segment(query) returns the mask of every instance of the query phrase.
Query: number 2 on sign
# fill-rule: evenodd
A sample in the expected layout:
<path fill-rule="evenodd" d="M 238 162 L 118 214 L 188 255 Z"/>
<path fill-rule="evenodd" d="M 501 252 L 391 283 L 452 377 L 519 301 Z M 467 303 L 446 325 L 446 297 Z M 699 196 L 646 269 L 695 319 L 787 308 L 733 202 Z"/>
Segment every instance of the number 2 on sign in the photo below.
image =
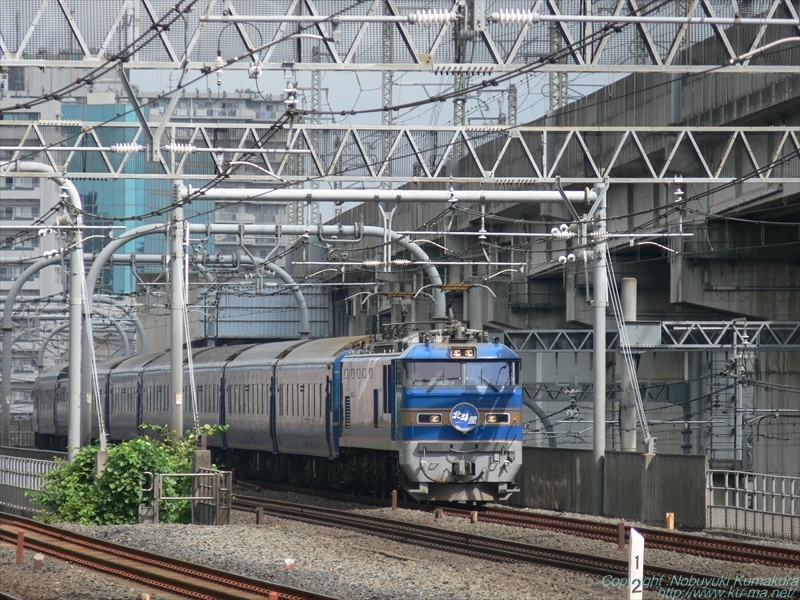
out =
<path fill-rule="evenodd" d="M 642 600 L 643 596 L 643 568 L 644 538 L 637 530 L 632 528 L 630 531 L 630 549 L 628 575 L 629 588 L 628 589 L 628 600 Z"/>

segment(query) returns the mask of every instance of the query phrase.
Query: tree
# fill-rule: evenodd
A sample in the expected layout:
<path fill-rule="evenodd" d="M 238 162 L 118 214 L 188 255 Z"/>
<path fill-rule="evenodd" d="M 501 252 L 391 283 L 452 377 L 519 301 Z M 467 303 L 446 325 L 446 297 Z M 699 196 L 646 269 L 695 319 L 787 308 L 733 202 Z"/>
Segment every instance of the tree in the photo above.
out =
<path fill-rule="evenodd" d="M 95 476 L 95 458 L 99 448 L 95 446 L 84 447 L 76 455 L 72 463 L 57 458 L 58 466 L 43 476 L 41 490 L 28 492 L 28 497 L 47 511 L 38 518 L 46 522 L 69 522 L 87 525 L 127 524 L 138 522 L 138 508 L 142 500 L 141 488 L 144 483 L 144 473 L 187 473 L 191 471 L 192 452 L 198 448 L 200 436 L 223 433 L 228 427 L 205 425 L 183 437 L 179 438 L 165 426 L 142 426 L 156 433 L 157 437 L 145 435 L 110 446 L 104 469 L 100 476 Z M 187 523 L 190 518 L 190 505 L 188 501 L 170 501 L 160 505 L 160 521 L 166 523 Z M 164 493 L 168 496 L 190 495 L 191 477 L 179 478 L 164 478 Z"/>

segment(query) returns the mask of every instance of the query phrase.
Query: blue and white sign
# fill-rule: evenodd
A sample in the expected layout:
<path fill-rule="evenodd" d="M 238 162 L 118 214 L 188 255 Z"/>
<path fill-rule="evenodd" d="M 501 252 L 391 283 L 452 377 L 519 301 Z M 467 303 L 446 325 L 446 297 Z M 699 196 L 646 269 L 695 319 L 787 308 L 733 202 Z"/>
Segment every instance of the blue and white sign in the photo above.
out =
<path fill-rule="evenodd" d="M 465 434 L 476 428 L 478 423 L 478 411 L 474 405 L 465 402 L 457 404 L 452 410 L 450 414 L 452 426 L 458 431 Z"/>

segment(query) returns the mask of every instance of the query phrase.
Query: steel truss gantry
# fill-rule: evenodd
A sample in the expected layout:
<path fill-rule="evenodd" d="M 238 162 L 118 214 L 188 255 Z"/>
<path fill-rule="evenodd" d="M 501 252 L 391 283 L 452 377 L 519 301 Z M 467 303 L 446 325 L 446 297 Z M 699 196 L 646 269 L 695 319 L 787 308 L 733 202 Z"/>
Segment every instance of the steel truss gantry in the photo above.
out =
<path fill-rule="evenodd" d="M 0 175 L 16 177 L 16 160 L 38 160 L 76 179 L 172 179 L 176 176 L 204 182 L 223 174 L 231 181 L 258 181 L 276 183 L 276 176 L 288 182 L 316 181 L 406 184 L 410 180 L 445 183 L 450 182 L 525 185 L 555 182 L 556 175 L 566 184 L 593 184 L 607 176 L 616 183 L 671 183 L 675 173 L 681 173 L 685 183 L 720 182 L 751 176 L 751 181 L 792 183 L 800 179 L 800 126 L 678 127 L 522 126 L 512 127 L 488 126 L 450 127 L 302 124 L 270 131 L 270 124 L 171 124 L 166 131 L 161 153 L 174 153 L 174 160 L 149 161 L 144 175 L 142 163 L 131 151 L 145 151 L 138 143 L 146 137 L 139 123 L 103 123 L 44 121 L 5 121 L 0 130 L 0 151 L 10 158 L 0 161 Z M 216 130 L 224 130 L 227 147 L 213 145 Z M 239 165 L 233 170 L 229 163 L 246 159 L 257 166 Z M 455 161 L 453 153 L 455 146 L 465 148 L 461 160 Z M 302 159 L 304 169 L 290 169 L 291 160 Z M 85 154 L 100 155 L 100 160 L 84 161 Z M 384 161 L 381 154 L 387 139 L 388 155 Z M 89 173 L 84 165 L 98 165 Z M 110 142 L 123 138 L 129 143 Z"/>
<path fill-rule="evenodd" d="M 257 55 L 259 69 L 410 71 L 482 74 L 508 72 L 543 61 L 539 70 L 583 72 L 699 72 L 724 65 L 768 42 L 799 33 L 800 19 L 792 0 L 764 0 L 742 3 L 732 0 L 706 0 L 660 3 L 654 8 L 636 0 L 536 0 L 521 10 L 518 0 L 497 0 L 482 14 L 484 3 L 476 0 L 433 0 L 422 5 L 398 0 L 366 0 L 358 4 L 345 0 L 276 0 L 254 3 L 237 0 L 106 0 L 100 5 L 90 0 L 20 0 L 0 6 L 0 56 L 3 66 L 96 68 L 121 60 L 127 69 L 168 69 L 196 71 L 213 68 L 218 48 L 226 64 L 235 57 L 247 58 L 225 65 L 225 69 L 250 69 L 249 53 Z M 745 65 L 750 72 L 797 72 L 797 61 L 773 54 L 757 57 Z M 455 46 L 465 40 L 469 47 L 470 64 L 458 62 Z M 553 36 L 564 49 L 555 62 L 547 61 Z M 392 56 L 384 57 L 381 41 L 387 30 L 392 38 Z M 703 42 L 703 52 L 686 52 L 686 46 Z"/>
<path fill-rule="evenodd" d="M 800 351 L 800 322 L 744 321 L 734 321 L 666 321 L 658 323 L 639 323 L 638 325 L 653 328 L 655 336 L 651 342 L 632 345 L 635 349 L 647 351 L 678 351 L 732 349 L 746 346 L 754 350 L 775 351 Z M 538 352 L 594 352 L 594 333 L 590 329 L 554 330 L 503 331 L 504 343 L 517 351 Z M 610 330 L 606 336 L 606 350 L 619 351 L 619 332 Z"/>

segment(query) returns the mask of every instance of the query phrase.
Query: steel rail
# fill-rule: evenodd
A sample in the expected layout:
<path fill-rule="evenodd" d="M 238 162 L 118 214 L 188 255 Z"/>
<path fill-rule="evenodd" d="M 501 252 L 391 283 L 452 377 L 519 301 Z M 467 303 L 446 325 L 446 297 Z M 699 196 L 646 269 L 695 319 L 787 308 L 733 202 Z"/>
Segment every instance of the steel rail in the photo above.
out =
<path fill-rule="evenodd" d="M 662 549 L 734 562 L 746 562 L 776 567 L 795 568 L 800 569 L 800 552 L 792 549 L 772 547 L 744 542 L 705 537 L 680 532 L 641 527 L 636 527 L 637 531 L 643 535 L 648 548 Z M 489 508 L 479 511 L 477 520 L 487 522 L 523 527 L 534 527 L 569 533 L 575 535 L 614 542 L 619 540 L 619 532 L 618 525 L 550 515 L 539 515 L 515 510 Z M 470 512 L 457 509 L 444 508 L 444 513 L 468 517 Z M 631 526 L 625 526 L 625 537 L 629 539 Z"/>
<path fill-rule="evenodd" d="M 200 600 L 242 600 L 272 598 L 276 596 L 282 600 L 333 600 L 331 597 L 218 570 L 182 560 L 163 556 L 102 540 L 6 513 L 0 513 L 0 539 L 12 543 L 16 542 L 18 528 L 25 531 L 24 544 L 27 548 L 160 589 Z"/>
<path fill-rule="evenodd" d="M 627 577 L 628 561 L 537 546 L 515 541 L 497 539 L 400 521 L 311 506 L 239 495 L 232 503 L 233 508 L 249 510 L 259 509 L 272 516 L 331 526 L 355 529 L 398 541 L 481 558 L 540 564 L 604 576 Z M 644 576 L 666 578 L 671 587 L 689 590 L 699 581 L 712 582 L 720 577 L 652 565 L 645 565 Z M 758 595 L 763 590 L 778 597 L 800 597 L 796 590 L 793 596 L 777 596 L 781 593 L 786 594 L 786 588 L 767 586 L 748 587 L 742 585 L 745 594 L 752 588 Z M 729 590 L 722 582 L 718 588 L 713 588 L 710 582 L 708 589 Z"/>
<path fill-rule="evenodd" d="M 648 548 L 660 549 L 733 562 L 740 562 L 784 568 L 800 568 L 800 551 L 745 542 L 706 537 L 675 531 L 670 531 L 644 527 L 635 527 L 645 538 L 645 543 Z M 482 508 L 477 511 L 479 521 L 526 528 L 540 528 L 578 536 L 617 543 L 619 538 L 619 525 L 555 515 L 536 514 L 520 510 L 495 508 Z M 269 489 L 299 493 L 347 502 L 354 502 L 377 506 L 390 506 L 389 500 L 355 496 L 342 493 L 300 489 L 274 484 L 239 481 L 237 484 L 257 490 Z M 472 511 L 454 507 L 450 505 L 439 505 L 444 514 L 470 519 Z M 401 503 L 397 505 L 403 509 L 432 511 L 434 506 L 414 503 Z M 628 540 L 631 526 L 625 526 L 625 535 Z"/>
<path fill-rule="evenodd" d="M 644 536 L 647 547 L 706 557 L 733 562 L 742 562 L 784 568 L 800 568 L 800 551 L 745 542 L 698 536 L 694 534 L 643 527 L 635 527 Z M 485 508 L 477 509 L 479 521 L 519 527 L 547 529 L 578 536 L 617 543 L 619 538 L 618 524 L 585 520 L 577 518 L 538 514 L 515 509 Z M 288 491 L 346 502 L 353 502 L 377 506 L 390 506 L 389 500 L 319 490 L 301 489 L 275 484 L 240 481 L 236 484 L 257 490 L 268 489 L 279 491 Z M 448 504 L 432 505 L 421 505 L 417 503 L 398 503 L 402 509 L 430 511 L 437 507 L 447 515 L 470 519 L 473 511 L 454 507 Z M 628 540 L 631 526 L 625 526 L 625 535 Z"/>

